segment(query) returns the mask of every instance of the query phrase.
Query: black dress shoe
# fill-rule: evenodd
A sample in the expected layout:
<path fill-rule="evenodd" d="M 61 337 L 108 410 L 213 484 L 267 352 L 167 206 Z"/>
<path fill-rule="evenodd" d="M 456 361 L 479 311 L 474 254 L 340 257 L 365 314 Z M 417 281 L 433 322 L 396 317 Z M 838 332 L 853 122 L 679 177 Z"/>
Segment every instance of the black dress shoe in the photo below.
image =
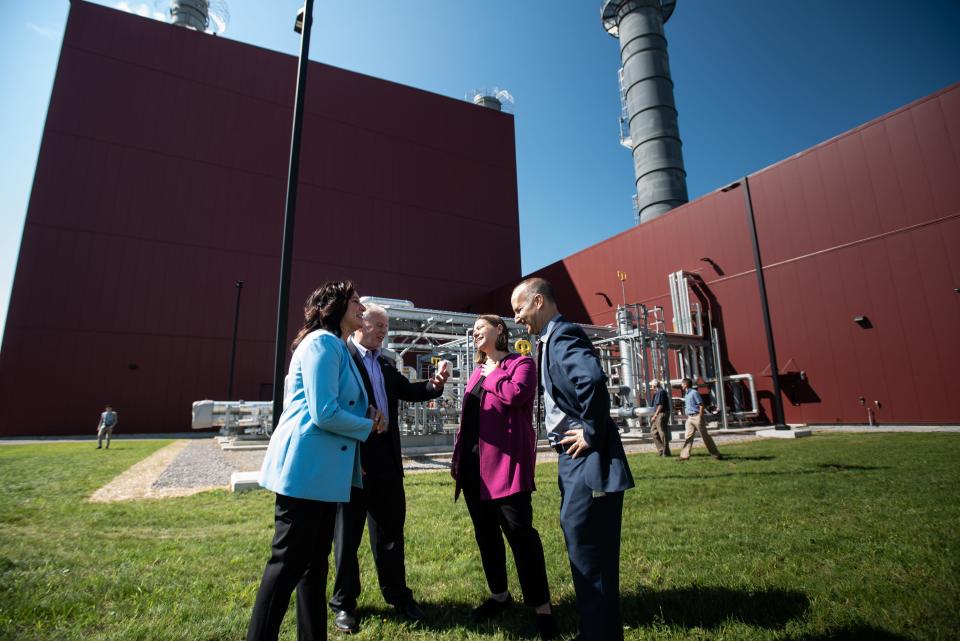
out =
<path fill-rule="evenodd" d="M 338 631 L 350 634 L 355 633 L 359 631 L 359 627 L 357 619 L 352 612 L 344 610 L 338 610 L 335 614 L 334 624 Z"/>
<path fill-rule="evenodd" d="M 404 603 L 394 605 L 395 609 L 404 617 L 410 621 L 417 622 L 425 618 L 425 614 L 412 598 Z"/>
<path fill-rule="evenodd" d="M 537 614 L 537 631 L 540 639 L 545 641 L 556 638 L 557 630 L 555 620 L 552 614 Z"/>
<path fill-rule="evenodd" d="M 502 601 L 498 601 L 492 597 L 488 599 L 479 606 L 473 609 L 471 614 L 472 618 L 476 623 L 490 619 L 498 614 L 511 605 L 513 601 L 512 596 L 508 593 L 507 597 Z"/>

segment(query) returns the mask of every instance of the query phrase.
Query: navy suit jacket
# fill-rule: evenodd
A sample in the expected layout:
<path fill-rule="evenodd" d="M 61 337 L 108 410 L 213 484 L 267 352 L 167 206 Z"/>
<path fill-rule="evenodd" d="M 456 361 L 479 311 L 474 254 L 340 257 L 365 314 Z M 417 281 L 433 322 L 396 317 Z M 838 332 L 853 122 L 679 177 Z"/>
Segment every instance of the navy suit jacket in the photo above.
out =
<path fill-rule="evenodd" d="M 583 329 L 559 316 L 555 322 L 544 349 L 542 383 L 559 409 L 582 425 L 584 438 L 591 449 L 579 456 L 586 459 L 583 464 L 586 485 L 595 491 L 621 492 L 634 487 L 634 482 L 625 454 L 617 426 L 610 416 L 610 401 L 606 376 L 602 369 L 595 350 Z"/>

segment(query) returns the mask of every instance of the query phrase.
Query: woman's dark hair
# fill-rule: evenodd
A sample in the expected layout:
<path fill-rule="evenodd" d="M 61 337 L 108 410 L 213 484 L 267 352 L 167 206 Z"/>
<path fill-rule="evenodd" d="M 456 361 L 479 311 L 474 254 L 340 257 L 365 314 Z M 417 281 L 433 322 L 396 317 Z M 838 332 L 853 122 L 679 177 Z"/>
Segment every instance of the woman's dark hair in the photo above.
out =
<path fill-rule="evenodd" d="M 356 292 L 353 284 L 349 281 L 331 281 L 325 283 L 317 289 L 307 298 L 304 308 L 304 325 L 292 342 L 291 351 L 295 350 L 301 341 L 311 332 L 318 329 L 325 329 L 339 337 L 341 333 L 340 323 L 347 310 L 349 302 Z"/>
<path fill-rule="evenodd" d="M 509 330 L 505 322 L 500 316 L 491 314 L 478 315 L 478 319 L 486 322 L 495 328 L 499 328 L 503 331 L 498 335 L 495 345 L 495 349 L 509 353 Z M 487 357 L 486 353 L 479 349 L 476 358 L 476 363 L 483 363 Z"/>

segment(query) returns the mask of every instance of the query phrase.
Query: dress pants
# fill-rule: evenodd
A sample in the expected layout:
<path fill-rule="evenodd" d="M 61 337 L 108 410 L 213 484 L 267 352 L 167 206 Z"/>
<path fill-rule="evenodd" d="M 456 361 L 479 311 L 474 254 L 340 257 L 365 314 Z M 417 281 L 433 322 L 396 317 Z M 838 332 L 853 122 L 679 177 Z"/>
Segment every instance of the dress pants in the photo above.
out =
<path fill-rule="evenodd" d="M 685 459 L 690 457 L 692 448 L 696 435 L 698 431 L 705 445 L 712 456 L 719 456 L 720 454 L 711 435 L 707 431 L 703 424 L 703 420 L 695 414 L 687 417 L 685 425 L 685 440 L 680 455 L 680 459 Z"/>
<path fill-rule="evenodd" d="M 669 439 L 670 441 L 669 428 L 669 418 L 666 414 L 662 413 L 652 420 L 651 426 L 651 430 L 655 446 L 660 455 L 670 456 Z"/>
<path fill-rule="evenodd" d="M 404 543 L 405 497 L 402 477 L 377 479 L 364 477 L 364 488 L 352 487 L 350 502 L 338 505 L 334 541 L 334 555 L 336 570 L 333 594 L 328 605 L 335 610 L 354 611 L 361 589 L 358 555 L 365 519 L 368 527 L 371 548 L 381 591 L 386 602 L 395 605 L 402 605 L 412 600 L 412 592 L 406 584 Z"/>
<path fill-rule="evenodd" d="M 558 463 L 558 480 L 561 496 L 560 520 L 566 543 L 574 584 L 579 622 L 579 640 L 584 641 L 622 641 L 623 632 L 619 585 L 619 569 L 623 492 L 610 492 L 598 496 L 585 484 L 583 469 L 586 458 L 573 458 L 561 452 Z"/>
<path fill-rule="evenodd" d="M 505 547 L 503 541 L 504 535 L 511 547 L 525 603 L 532 608 L 550 602 L 550 596 L 542 544 L 538 531 L 533 527 L 532 514 L 531 492 L 520 492 L 500 499 L 480 500 L 478 487 L 471 482 L 463 486 L 463 493 L 474 528 L 485 576 L 491 593 L 496 594 L 508 591 Z"/>
<path fill-rule="evenodd" d="M 337 504 L 285 496 L 276 494 L 275 533 L 272 544 L 272 553 L 264 571 L 248 629 L 247 641 L 275 641 L 278 637 L 280 626 L 295 587 L 297 592 L 297 637 L 299 641 L 323 641 L 327 640 L 325 597 L 329 554 L 333 536 Z"/>

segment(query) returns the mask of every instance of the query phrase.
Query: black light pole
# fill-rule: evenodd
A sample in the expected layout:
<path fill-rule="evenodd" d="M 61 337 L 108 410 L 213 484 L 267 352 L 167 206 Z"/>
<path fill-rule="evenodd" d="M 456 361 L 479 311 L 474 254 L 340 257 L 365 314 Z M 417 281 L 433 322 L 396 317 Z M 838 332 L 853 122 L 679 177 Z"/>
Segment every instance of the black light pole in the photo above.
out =
<path fill-rule="evenodd" d="M 301 34 L 301 46 L 299 59 L 287 187 L 280 276 L 276 339 L 275 366 L 273 385 L 273 426 L 276 427 L 282 411 L 285 375 L 289 286 L 292 267 L 293 236 L 298 180 L 303 109 L 307 75 L 310 37 L 314 0 L 306 0 L 304 8 L 298 14 L 294 29 Z"/>
<path fill-rule="evenodd" d="M 244 283 L 242 280 L 235 281 L 236 293 L 235 314 L 233 328 L 229 375 L 227 401 L 233 401 L 233 389 L 236 351 L 239 316 L 240 310 L 241 294 Z"/>
<path fill-rule="evenodd" d="M 771 371 L 773 393 L 774 429 L 783 430 L 791 429 L 785 423 L 780 384 L 778 363 L 773 335 L 764 276 L 751 194 L 748 177 L 744 176 L 743 180 L 724 187 L 722 191 L 729 191 L 743 184 L 744 190 L 744 197 L 748 227 L 751 236 L 755 269 L 757 275 L 759 294 Z"/>

